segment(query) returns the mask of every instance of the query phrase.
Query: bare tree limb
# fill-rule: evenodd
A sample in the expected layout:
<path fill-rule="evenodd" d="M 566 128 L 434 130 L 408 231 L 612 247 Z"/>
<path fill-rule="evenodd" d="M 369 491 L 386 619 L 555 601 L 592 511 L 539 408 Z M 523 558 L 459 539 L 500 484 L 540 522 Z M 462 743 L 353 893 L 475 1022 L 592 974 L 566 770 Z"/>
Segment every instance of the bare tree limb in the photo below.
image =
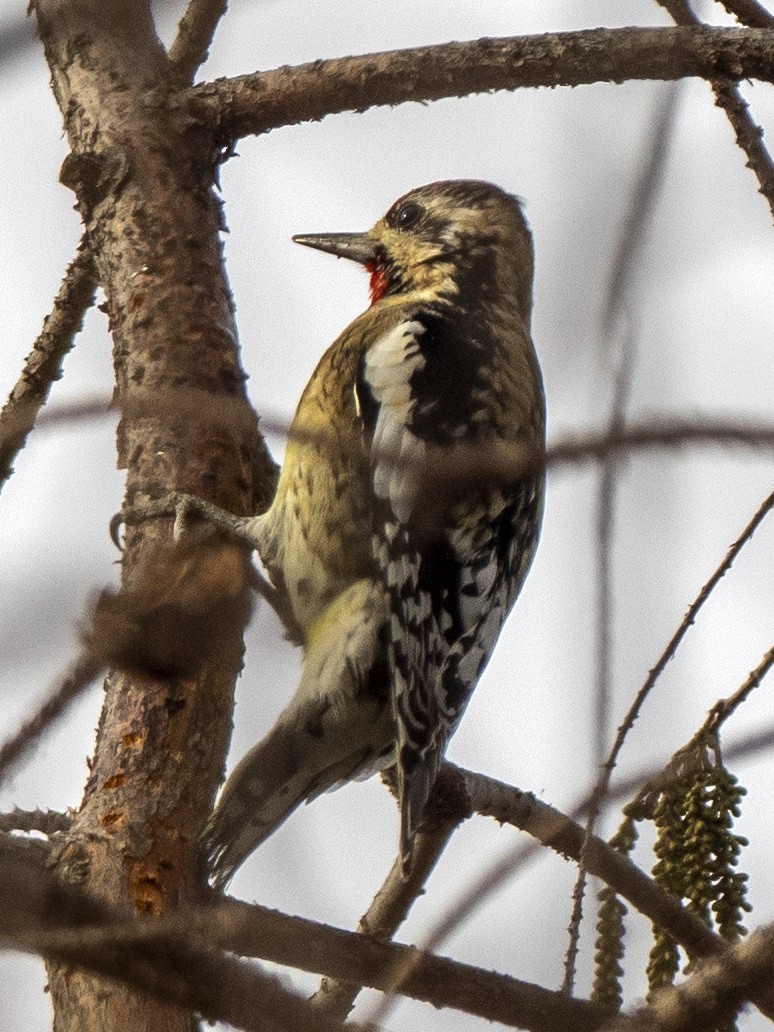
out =
<path fill-rule="evenodd" d="M 756 175 L 759 185 L 759 191 L 768 204 L 772 218 L 774 218 L 774 164 L 768 151 L 762 142 L 763 130 L 753 119 L 749 111 L 749 107 L 734 82 L 727 77 L 716 76 L 710 79 L 716 105 L 724 110 L 736 137 L 737 144 L 746 156 L 746 164 Z M 697 26 L 703 24 L 694 13 L 687 0 L 657 0 L 669 12 L 679 26 Z M 774 23 L 770 16 L 766 23 L 770 28 Z"/>
<path fill-rule="evenodd" d="M 720 700 L 712 707 L 705 723 L 696 736 L 718 730 L 724 723 L 760 684 L 766 675 L 774 665 L 774 647 L 766 652 L 759 663 L 735 692 L 727 698 Z"/>
<path fill-rule="evenodd" d="M 719 0 L 728 12 L 735 16 L 739 22 L 750 27 L 769 28 L 774 26 L 774 16 L 757 0 Z"/>
<path fill-rule="evenodd" d="M 455 789 L 455 777 L 442 769 L 432 804 L 428 807 L 422 826 L 413 846 L 410 871 L 405 878 L 401 859 L 396 859 L 384 883 L 360 921 L 357 930 L 361 934 L 382 942 L 390 940 L 404 921 L 415 901 L 425 890 L 426 883 L 459 823 L 470 815 L 465 796 Z M 311 1002 L 330 1018 L 343 1021 L 350 1012 L 361 986 L 355 982 L 325 978 Z"/>
<path fill-rule="evenodd" d="M 308 1003 L 281 985 L 277 978 L 232 957 L 222 955 L 202 937 L 189 943 L 184 936 L 165 934 L 148 922 L 133 922 L 71 885 L 61 885 L 41 863 L 32 863 L 22 843 L 15 842 L 0 854 L 0 945 L 37 953 L 71 968 L 84 968 L 120 983 L 130 985 L 167 1004 L 174 1003 L 215 1020 L 222 1020 L 253 1032 L 278 1032 L 282 1030 L 309 1032 L 337 1027 L 311 1011 Z"/>
<path fill-rule="evenodd" d="M 202 927 L 215 934 L 223 947 L 243 955 L 254 955 L 299 967 L 299 948 L 316 961 L 314 970 L 326 972 L 339 980 L 349 980 L 387 992 L 393 989 L 397 972 L 411 968 L 411 974 L 400 986 L 400 993 L 439 1006 L 446 1006 L 536 1032 L 555 1032 L 556 1028 L 595 1029 L 601 1021 L 599 1009 L 585 1001 L 569 1000 L 560 993 L 401 945 L 377 941 L 371 937 L 334 929 L 297 918 L 291 918 L 254 906 L 229 901 L 215 909 L 212 924 L 204 912 Z M 295 922 L 291 945 L 288 933 Z"/>
<path fill-rule="evenodd" d="M 71 819 L 67 814 L 48 810 L 25 811 L 17 808 L 8 813 L 0 814 L 0 831 L 4 832 L 17 831 L 26 832 L 37 831 L 47 835 L 66 830 L 70 827 Z"/>
<path fill-rule="evenodd" d="M 154 922 L 134 922 L 28 933 L 22 936 L 31 950 L 59 956 L 140 985 L 163 999 L 176 999 L 211 1017 L 225 1019 L 241 1028 L 262 1028 L 236 997 L 247 992 L 252 999 L 267 977 L 239 962 L 223 963 L 224 957 L 212 954 L 209 969 L 203 962 L 200 952 L 202 942 L 214 943 L 234 954 L 270 959 L 277 963 L 314 971 L 325 971 L 342 978 L 355 978 L 363 984 L 388 992 L 395 969 L 404 967 L 408 958 L 413 960 L 412 976 L 400 988 L 409 997 L 536 1032 L 553 1032 L 558 1026 L 576 1032 L 594 1032 L 610 1014 L 605 1008 L 521 981 L 397 944 L 381 943 L 368 937 L 273 912 L 262 907 L 229 901 L 217 906 L 163 918 Z M 317 1011 L 313 1016 L 306 1007 L 298 1009 L 304 1023 L 297 1028 L 327 1029 L 337 1027 Z M 160 972 L 148 973 L 140 969 L 143 957 L 146 965 L 156 957 Z M 174 973 L 170 991 L 161 981 L 165 966 Z M 223 977 L 227 991 L 223 994 L 213 982 Z M 126 974 L 118 968 L 117 959 L 124 958 Z M 161 961 L 161 950 L 168 952 L 169 960 Z"/>
<path fill-rule="evenodd" d="M 573 32 L 453 43 L 320 61 L 201 84 L 188 92 L 192 112 L 216 129 L 223 143 L 248 135 L 264 133 L 279 127 L 319 120 L 327 115 L 413 101 L 428 101 L 524 87 L 551 87 L 636 79 L 676 80 L 685 77 L 774 80 L 773 38 L 770 29 L 734 29 L 701 27 L 600 29 Z"/>
<path fill-rule="evenodd" d="M 730 82 L 713 81 L 712 86 L 717 106 L 724 110 L 735 133 L 738 146 L 742 149 L 747 158 L 746 164 L 756 175 L 759 185 L 759 192 L 767 202 L 773 219 L 774 217 L 774 163 L 768 150 L 762 143 L 763 129 L 753 119 L 749 111 L 749 106 L 742 96 L 737 86 Z"/>
<path fill-rule="evenodd" d="M 737 539 L 728 550 L 724 558 L 704 585 L 688 609 L 683 619 L 638 692 L 618 731 L 615 742 L 605 763 L 594 793 L 594 805 L 599 806 L 607 793 L 611 777 L 627 735 L 639 715 L 643 704 L 675 653 L 682 640 L 695 621 L 701 609 L 767 515 L 774 509 L 774 490 L 758 508 Z"/>
<path fill-rule="evenodd" d="M 601 839 L 593 835 L 589 838 L 586 860 L 588 872 L 606 883 L 654 923 L 666 929 L 694 956 L 710 955 L 725 948 L 725 942 L 661 888 L 636 865 Z M 460 769 L 446 762 L 445 767 L 462 778 L 471 808 L 477 813 L 517 827 L 567 859 L 580 861 L 584 846 L 585 829 L 572 818 L 528 793 L 484 775 Z"/>
<path fill-rule="evenodd" d="M 698 957 L 724 954 L 730 944 L 684 909 L 677 899 L 665 893 L 631 862 L 602 841 L 593 836 L 587 846 L 587 870 L 594 875 L 598 875 L 652 921 L 669 930 L 691 955 Z M 574 807 L 569 817 L 508 785 L 460 770 L 460 774 L 470 787 L 470 803 L 476 811 L 522 827 L 539 842 L 575 859 L 580 857 L 586 830 L 576 822 L 587 811 L 593 797 L 593 792 Z M 498 888 L 537 854 L 538 845 L 534 842 L 509 850 L 461 893 L 453 910 L 439 922 L 423 944 L 424 949 L 433 952 Z M 728 756 L 753 755 L 772 746 L 774 730 L 770 727 L 747 738 L 726 751 Z M 628 798 L 659 776 L 659 770 L 630 777 L 610 797 Z M 767 986 L 755 990 L 754 1003 L 763 1014 L 774 1021 L 774 988 Z M 402 980 L 412 976 L 414 958 L 407 957 L 405 968 L 396 972 L 393 993 L 401 992 Z M 373 1020 L 377 1023 L 386 1019 L 390 1004 L 387 999 L 376 1011 Z"/>
<path fill-rule="evenodd" d="M 179 24 L 177 35 L 168 52 L 168 58 L 176 74 L 186 83 L 192 82 L 198 68 L 206 61 L 211 43 L 219 20 L 225 14 L 227 7 L 227 0 L 191 0 Z"/>
<path fill-rule="evenodd" d="M 41 705 L 36 713 L 24 723 L 20 728 L 0 749 L 0 781 L 4 778 L 12 767 L 37 740 L 45 729 L 55 720 L 61 716 L 98 675 L 101 667 L 88 653 L 83 653 L 73 664 L 61 682 Z"/>
<path fill-rule="evenodd" d="M 76 194 L 78 208 L 93 245 L 112 333 L 117 402 L 123 414 L 118 430 L 118 466 L 127 470 L 126 497 L 133 498 L 149 490 L 188 490 L 240 514 L 253 513 L 271 491 L 272 473 L 246 393 L 232 300 L 225 275 L 221 243 L 222 211 L 213 190 L 217 144 L 210 129 L 194 124 L 179 102 L 179 85 L 156 33 L 149 0 L 34 0 L 38 26 L 70 149 L 60 177 Z M 109 673 L 88 782 L 70 830 L 61 837 L 55 863 L 62 879 L 76 881 L 131 913 L 148 917 L 167 913 L 198 899 L 205 885 L 197 859 L 197 841 L 221 778 L 231 723 L 234 684 L 242 663 L 244 622 L 234 621 L 227 636 L 194 673 L 120 668 Z M 198 1024 L 190 1008 L 162 1003 L 139 991 L 52 962 L 48 973 L 58 1032 L 90 1028 L 126 1032 L 194 1032 Z M 137 391 L 150 395 L 184 385 L 239 409 L 242 418 L 228 424 L 188 423 L 165 410 L 137 415 L 125 406 Z M 128 533 L 122 563 L 122 585 L 129 590 L 171 532 L 171 522 L 156 522 Z M 226 567 L 241 572 L 246 599 L 246 556 L 232 545 Z"/>
<path fill-rule="evenodd" d="M 552 1032 L 557 1026 L 576 1032 L 594 1032 L 609 1015 L 609 1010 L 583 1001 L 568 1000 L 559 993 L 408 947 L 377 942 L 373 938 L 233 901 L 178 912 L 152 921 L 124 917 L 72 884 L 61 884 L 44 866 L 41 858 L 31 864 L 21 844 L 12 841 L 0 856 L 0 945 L 29 951 L 133 985 L 160 1000 L 193 1009 L 208 1018 L 224 1020 L 240 1028 L 270 1032 L 283 1028 L 301 1032 L 319 1032 L 340 1027 L 283 987 L 276 978 L 219 951 L 264 959 L 389 990 L 395 969 L 405 966 L 406 957 L 417 957 L 415 974 L 402 990 L 415 998 L 539 1032 Z"/>
<path fill-rule="evenodd" d="M 23 447 L 40 410 L 46 402 L 52 383 L 61 377 L 63 360 L 73 345 L 75 336 L 81 329 L 85 313 L 93 303 L 97 285 L 97 276 L 92 250 L 85 236 L 81 241 L 76 257 L 68 268 L 50 314 L 45 319 L 43 329 L 26 360 L 21 375 L 0 414 L 0 490 L 13 472 L 12 464 Z"/>

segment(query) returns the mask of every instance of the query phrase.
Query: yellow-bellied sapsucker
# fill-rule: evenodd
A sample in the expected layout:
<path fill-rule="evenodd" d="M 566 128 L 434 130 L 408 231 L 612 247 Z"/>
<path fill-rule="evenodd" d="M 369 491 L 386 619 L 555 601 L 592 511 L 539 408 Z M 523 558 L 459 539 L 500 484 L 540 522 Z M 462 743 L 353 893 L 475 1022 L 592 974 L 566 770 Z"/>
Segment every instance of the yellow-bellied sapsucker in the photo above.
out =
<path fill-rule="evenodd" d="M 249 854 L 301 803 L 340 783 L 397 764 L 401 816 L 401 851 L 405 864 L 441 759 L 530 567 L 541 523 L 543 476 L 479 477 L 476 469 L 493 449 L 543 446 L 545 423 L 543 387 L 530 335 L 533 265 L 531 237 L 518 200 L 494 186 L 477 180 L 433 183 L 406 194 L 368 233 L 298 236 L 297 242 L 363 263 L 371 274 L 371 306 L 348 327 L 323 356 L 298 404 L 274 501 L 268 511 L 252 519 L 236 519 L 192 498 L 188 500 L 202 515 L 238 534 L 256 549 L 273 583 L 284 595 L 305 649 L 299 688 L 272 730 L 239 764 L 228 781 L 202 839 L 214 884 L 224 884 Z"/>

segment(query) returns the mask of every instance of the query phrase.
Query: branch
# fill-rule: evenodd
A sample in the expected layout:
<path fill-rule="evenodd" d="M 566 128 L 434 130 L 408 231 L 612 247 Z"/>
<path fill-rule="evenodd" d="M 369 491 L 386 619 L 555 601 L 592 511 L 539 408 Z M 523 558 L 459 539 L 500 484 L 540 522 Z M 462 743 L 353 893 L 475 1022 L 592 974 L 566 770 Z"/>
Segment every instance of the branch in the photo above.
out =
<path fill-rule="evenodd" d="M 214 1020 L 223 1020 L 238 1027 L 259 1032 L 278 1032 L 283 1029 L 311 1032 L 336 1027 L 312 1013 L 307 1003 L 281 985 L 279 979 L 233 958 L 221 955 L 207 945 L 205 939 L 192 943 L 148 923 L 127 921 L 113 910 L 73 886 L 61 884 L 39 863 L 30 863 L 27 853 L 21 848 L 0 856 L 0 942 L 4 946 L 33 952 L 71 967 L 83 968 L 134 987 L 163 1002 L 179 1004 Z"/>
<path fill-rule="evenodd" d="M 191 0 L 179 24 L 177 36 L 168 52 L 168 59 L 178 77 L 186 83 L 191 83 L 198 69 L 207 59 L 209 50 L 218 22 L 227 9 L 227 0 Z"/>
<path fill-rule="evenodd" d="M 695 737 L 717 732 L 722 725 L 749 696 L 752 691 L 759 686 L 762 680 L 774 665 L 774 647 L 766 652 L 760 662 L 735 692 L 726 698 L 718 701 L 711 709 L 705 723 Z"/>
<path fill-rule="evenodd" d="M 715 104 L 724 111 L 735 133 L 737 144 L 747 157 L 747 165 L 756 175 L 759 185 L 759 191 L 768 202 L 771 214 L 774 219 L 774 163 L 762 142 L 763 130 L 751 117 L 748 106 L 737 86 L 726 77 L 713 77 L 710 81 L 715 98 Z M 678 25 L 697 26 L 702 24 L 691 8 L 687 0 L 657 0 L 669 12 Z M 769 15 L 768 27 L 774 23 Z"/>
<path fill-rule="evenodd" d="M 739 447 L 766 450 L 774 449 L 774 422 L 752 421 L 747 418 L 731 419 L 708 416 L 690 419 L 663 416 L 632 423 L 620 431 L 604 432 L 585 431 L 561 437 L 544 451 L 518 444 L 504 443 L 495 447 L 463 446 L 434 450 L 426 474 L 439 484 L 452 488 L 468 486 L 471 478 L 478 487 L 483 477 L 508 480 L 525 473 L 565 466 L 580 466 L 601 461 L 611 455 L 704 446 Z M 176 415 L 202 425 L 239 429 L 245 422 L 237 416 L 236 407 L 225 400 L 219 406 L 202 392 L 185 388 L 175 388 L 154 394 L 137 391 L 135 398 L 120 405 L 123 414 L 139 418 L 143 416 Z M 87 399 L 67 405 L 58 405 L 41 415 L 40 426 L 47 428 L 111 415 L 107 400 Z M 324 447 L 340 447 L 340 440 L 324 430 L 292 429 L 288 419 L 262 415 L 260 422 L 263 432 Z M 393 459 L 396 469 L 402 466 L 398 456 Z M 391 456 L 385 451 L 385 462 Z"/>
<path fill-rule="evenodd" d="M 7 853 L 0 854 L 0 944 L 33 952 L 77 968 L 84 968 L 143 990 L 157 999 L 193 1009 L 209 1019 L 226 1021 L 238 1027 L 273 1032 L 283 1027 L 304 1032 L 318 1032 L 339 1027 L 282 987 L 277 979 L 214 949 L 260 958 L 344 979 L 356 979 L 362 983 L 389 992 L 396 968 L 405 966 L 407 958 L 417 957 L 414 973 L 402 990 L 415 998 L 539 1032 L 553 1032 L 558 1026 L 576 1032 L 594 1032 L 610 1014 L 608 1009 L 478 968 L 422 953 L 414 948 L 381 943 L 370 938 L 230 900 L 214 906 L 191 909 L 151 921 L 126 918 L 73 885 L 56 881 L 41 860 L 28 864 L 25 851 L 11 842 Z"/>
<path fill-rule="evenodd" d="M 402 945 L 379 942 L 368 936 L 347 932 L 296 917 L 292 918 L 260 907 L 230 900 L 209 912 L 203 912 L 197 926 L 208 936 L 214 935 L 223 948 L 244 956 L 256 956 L 282 964 L 325 973 L 341 981 L 352 981 L 389 993 L 395 989 L 397 972 L 411 971 L 400 983 L 400 994 L 441 1007 L 452 1007 L 464 1012 L 535 1032 L 554 1032 L 558 1028 L 580 1030 L 597 1028 L 607 1014 L 604 1008 L 586 1001 L 572 1000 L 558 992 Z"/>
<path fill-rule="evenodd" d="M 688 912 L 677 899 L 667 893 L 630 860 L 596 836 L 591 836 L 584 852 L 585 828 L 570 817 L 528 793 L 490 777 L 458 768 L 447 762 L 443 767 L 462 779 L 469 806 L 479 815 L 492 817 L 500 823 L 507 823 L 525 832 L 566 859 L 578 862 L 584 856 L 588 873 L 603 880 L 652 922 L 665 929 L 693 956 L 705 956 L 724 951 L 727 944 L 696 917 Z"/>
<path fill-rule="evenodd" d="M 471 94 L 528 87 L 553 87 L 636 79 L 675 80 L 687 76 L 759 79 L 766 82 L 774 80 L 773 35 L 770 29 L 681 28 L 603 29 L 453 43 L 326 60 L 201 84 L 188 91 L 193 112 L 216 128 L 223 142 L 281 127 L 319 120 L 327 115 L 413 101 L 429 101 Z"/>
<path fill-rule="evenodd" d="M 23 447 L 40 410 L 46 402 L 52 383 L 61 377 L 63 360 L 73 345 L 75 336 L 81 329 L 85 312 L 93 305 L 97 284 L 97 274 L 90 245 L 84 237 L 81 241 L 76 257 L 68 268 L 50 314 L 46 317 L 42 330 L 25 362 L 20 378 L 14 386 L 0 415 L 0 490 L 13 472 L 12 464 Z"/>
<path fill-rule="evenodd" d="M 749 112 L 747 103 L 742 96 L 737 86 L 729 82 L 712 82 L 716 105 L 724 110 L 735 133 L 737 143 L 747 157 L 746 166 L 752 170 L 758 179 L 759 191 L 768 204 L 774 219 L 774 165 L 771 156 L 762 141 L 763 129 L 754 121 Z"/>
<path fill-rule="evenodd" d="M 40 810 L 26 811 L 17 808 L 10 812 L 0 815 L 0 831 L 4 832 L 17 831 L 26 832 L 37 831 L 49 836 L 57 832 L 69 830 L 71 821 L 69 816 L 61 812 Z"/>
<path fill-rule="evenodd" d="M 406 918 L 415 900 L 424 892 L 427 880 L 460 822 L 471 814 L 466 802 L 454 788 L 446 771 L 442 769 L 438 781 L 439 789 L 434 796 L 412 850 L 411 866 L 407 878 L 403 873 L 403 866 L 399 859 L 395 861 L 383 885 L 359 923 L 357 931 L 363 935 L 382 942 L 390 940 Z M 312 1001 L 327 1017 L 343 1021 L 349 1013 L 363 983 L 325 978 Z"/>
<path fill-rule="evenodd" d="M 653 808 L 658 798 L 669 784 L 682 775 L 689 765 L 694 766 L 697 753 L 703 754 L 712 740 L 714 749 L 720 752 L 716 737 L 722 725 L 760 684 L 774 665 L 774 648 L 770 648 L 764 655 L 755 669 L 751 671 L 738 689 L 729 696 L 716 702 L 710 709 L 704 722 L 687 743 L 678 749 L 662 769 L 652 778 L 647 780 L 640 788 L 635 799 L 625 807 L 627 814 L 635 819 L 652 819 Z"/>
<path fill-rule="evenodd" d="M 627 735 L 637 718 L 645 701 L 675 653 L 682 640 L 697 618 L 700 611 L 763 520 L 774 508 L 774 490 L 758 508 L 735 542 L 731 545 L 722 561 L 705 584 L 689 607 L 683 619 L 641 687 L 620 726 L 612 749 L 604 765 L 592 799 L 592 809 L 598 808 L 607 794 L 611 776 Z"/>
<path fill-rule="evenodd" d="M 573 819 L 519 790 L 490 778 L 458 769 L 447 762 L 444 767 L 463 778 L 473 810 L 513 824 L 566 857 L 579 860 L 582 850 L 589 873 L 600 877 L 652 921 L 666 929 L 695 957 L 722 955 L 729 949 L 729 944 L 683 907 L 678 900 L 666 893 L 625 857 L 594 836 L 588 839 L 585 829 Z M 435 951 L 467 917 L 538 850 L 533 843 L 509 851 L 495 862 L 462 893 L 450 915 L 438 924 L 424 944 L 425 949 Z M 769 986 L 755 991 L 754 1002 L 762 1013 L 774 1021 L 774 992 Z M 616 797 L 627 797 L 658 774 L 654 773 L 631 779 L 615 792 Z M 729 753 L 770 747 L 773 733 L 769 730 L 754 740 L 749 740 Z M 406 967 L 395 973 L 393 992 L 403 992 L 404 979 L 412 978 L 415 958 L 406 957 Z M 578 816 L 588 810 L 591 799 L 587 797 L 572 813 Z M 375 1021 L 384 1021 L 387 1011 L 387 1002 L 377 1010 Z"/>
<path fill-rule="evenodd" d="M 774 16 L 757 0 L 720 0 L 723 6 L 741 23 L 750 27 L 767 28 L 774 27 Z"/>
<path fill-rule="evenodd" d="M 101 664 L 95 662 L 87 651 L 77 659 L 59 685 L 40 706 L 35 714 L 23 724 L 20 728 L 0 749 L 0 782 L 9 770 L 36 741 L 43 731 L 55 720 L 60 717 L 97 676 L 101 668 Z"/>

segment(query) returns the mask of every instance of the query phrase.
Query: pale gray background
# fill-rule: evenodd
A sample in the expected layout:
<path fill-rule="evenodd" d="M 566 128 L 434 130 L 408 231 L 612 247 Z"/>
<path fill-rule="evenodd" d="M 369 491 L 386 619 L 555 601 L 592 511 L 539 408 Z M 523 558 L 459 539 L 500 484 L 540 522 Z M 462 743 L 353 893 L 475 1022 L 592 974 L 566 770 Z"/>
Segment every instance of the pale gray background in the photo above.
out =
<path fill-rule="evenodd" d="M 320 353 L 368 301 L 363 270 L 292 245 L 293 232 L 366 229 L 406 189 L 439 178 L 472 177 L 492 180 L 524 197 L 537 251 L 534 334 L 546 378 L 550 437 L 600 427 L 610 395 L 599 317 L 611 259 L 663 84 L 638 83 L 501 94 L 336 117 L 242 142 L 221 176 L 229 226 L 225 247 L 252 399 L 259 412 L 287 418 Z M 769 414 L 773 384 L 771 277 L 774 237 L 768 210 L 706 85 L 691 80 L 683 90 L 675 141 L 633 295 L 639 343 L 632 413 Z M 596 475 L 586 470 L 551 476 L 542 543 L 529 581 L 448 754 L 454 761 L 511 781 L 562 808 L 572 805 L 594 774 L 590 709 L 594 647 L 593 521 Z M 34 434 L 0 500 L 0 726 L 6 735 L 42 696 L 75 649 L 77 621 L 90 594 L 117 579 L 107 522 L 121 504 L 122 476 L 115 471 L 113 424 L 102 423 Z M 772 458 L 706 451 L 632 458 L 622 481 L 615 542 L 615 726 L 695 594 L 771 486 Z M 641 2 L 367 0 L 346 4 L 325 0 L 235 0 L 219 31 L 205 78 L 319 58 L 458 39 L 629 24 L 669 24 L 657 5 Z M 0 351 L 0 397 L 8 394 L 81 233 L 71 194 L 56 179 L 66 148 L 41 52 L 33 47 L 3 66 L 0 99 L 0 238 L 3 345 Z M 397 826 L 395 805 L 377 778 L 324 797 L 296 815 L 239 871 L 234 895 L 352 928 L 393 861 Z M 764 525 L 689 635 L 634 730 L 621 771 L 663 761 L 690 736 L 713 700 L 732 691 L 772 643 L 774 525 Z M 443 952 L 553 987 L 560 982 L 574 868 L 546 852 L 452 937 Z M 0 806 L 67 808 L 79 800 L 102 694 L 96 685 L 3 791 Z M 281 641 L 273 614 L 260 610 L 250 628 L 248 662 L 239 685 L 231 765 L 269 725 L 296 683 L 298 655 Z M 515 831 L 478 818 L 457 834 L 400 938 L 418 942 L 489 860 L 520 839 Z M 740 828 L 754 839 L 745 856 L 757 923 L 772 920 L 769 760 L 739 767 L 750 794 Z M 0 1028 L 43 1032 L 51 1021 L 40 961 L 0 955 Z M 111 363 L 105 316 L 93 310 L 52 401 L 110 394 Z M 388 1020 L 390 1029 L 459 1030 L 475 1026 L 472 1018 L 406 1003 Z M 729 739 L 771 717 L 766 684 L 734 722 Z M 760 85 L 744 88 L 760 121 L 772 125 L 772 90 Z M 23 4 L 0 0 L 0 24 L 18 24 Z M 159 23 L 168 42 L 182 4 L 168 4 Z M 580 992 L 587 993 L 591 939 L 586 928 Z M 644 991 L 639 976 L 627 983 L 632 1002 Z"/>

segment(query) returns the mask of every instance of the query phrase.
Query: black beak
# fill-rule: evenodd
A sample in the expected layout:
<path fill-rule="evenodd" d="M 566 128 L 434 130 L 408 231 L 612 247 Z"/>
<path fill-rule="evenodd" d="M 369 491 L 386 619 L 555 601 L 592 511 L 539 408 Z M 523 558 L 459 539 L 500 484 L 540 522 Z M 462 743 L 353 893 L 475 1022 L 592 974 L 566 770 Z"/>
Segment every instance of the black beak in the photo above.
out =
<path fill-rule="evenodd" d="M 328 234 L 308 234 L 294 235 L 292 238 L 294 242 L 341 257 L 347 258 L 365 265 L 376 259 L 376 246 L 366 233 L 330 233 Z"/>

